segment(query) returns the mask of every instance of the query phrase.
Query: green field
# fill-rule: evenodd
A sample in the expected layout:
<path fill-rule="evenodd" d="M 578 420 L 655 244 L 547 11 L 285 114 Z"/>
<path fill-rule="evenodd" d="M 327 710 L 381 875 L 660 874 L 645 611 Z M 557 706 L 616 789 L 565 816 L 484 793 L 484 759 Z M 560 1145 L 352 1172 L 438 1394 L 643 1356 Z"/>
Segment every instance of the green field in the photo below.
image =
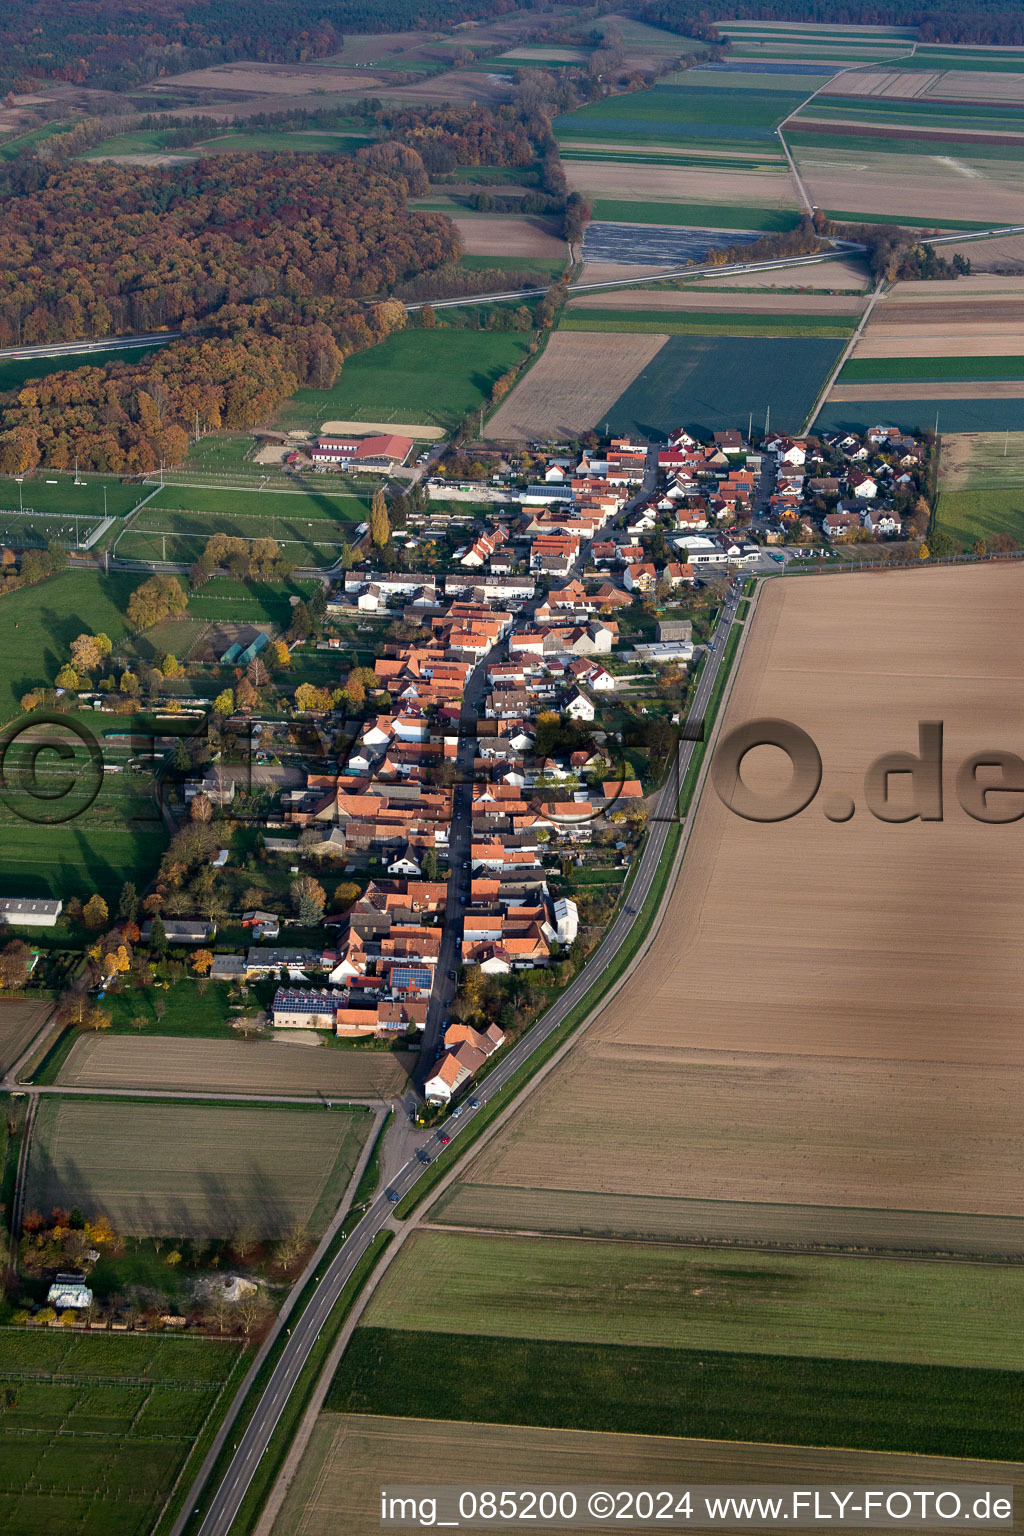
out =
<path fill-rule="evenodd" d="M 351 153 L 376 141 L 371 135 L 341 131 L 312 131 L 296 131 L 238 132 L 221 135 L 194 145 L 189 152 L 203 157 L 223 153 L 273 152 L 308 153 Z"/>
<path fill-rule="evenodd" d="M 51 543 L 57 543 L 68 550 L 83 546 L 100 521 L 92 517 L 76 518 L 66 515 L 22 515 L 16 512 L 0 511 L 0 543 L 17 548 L 45 548 Z"/>
<path fill-rule="evenodd" d="M 841 351 L 842 340 L 795 338 L 764 338 L 747 340 L 732 336 L 672 336 L 606 413 L 611 433 L 634 431 L 661 439 L 679 425 L 715 431 L 746 420 L 750 411 L 758 421 L 770 405 L 772 425 L 783 431 L 799 432 L 816 395 Z M 877 412 L 869 421 L 880 419 Z"/>
<path fill-rule="evenodd" d="M 875 358 L 853 359 L 845 364 L 837 382 L 841 384 L 869 382 L 936 381 L 959 380 L 972 381 L 1024 379 L 1024 357 L 966 357 L 899 358 Z"/>
<path fill-rule="evenodd" d="M 963 230 L 967 232 L 993 228 L 992 223 L 984 221 L 957 220 L 944 217 L 940 220 L 928 220 L 917 217 L 882 215 L 869 212 L 858 212 L 846 210 L 826 209 L 825 213 L 829 219 L 840 222 L 875 224 L 897 224 L 903 227 L 927 230 Z"/>
<path fill-rule="evenodd" d="M 318 578 L 308 578 L 286 582 L 243 582 L 230 577 L 214 577 L 189 598 L 188 610 L 191 615 L 209 621 L 226 620 L 251 623 L 269 622 L 286 628 L 291 612 L 291 596 L 306 598 L 320 584 Z"/>
<path fill-rule="evenodd" d="M 26 477 L 20 486 L 10 477 L 0 477 L 0 508 L 16 512 L 22 507 L 36 512 L 61 516 L 76 514 L 95 518 L 105 515 L 124 516 L 149 494 L 149 487 L 122 483 L 119 479 L 89 475 L 76 486 L 72 475 L 49 471 Z"/>
<path fill-rule="evenodd" d="M 1024 490 L 989 490 L 942 491 L 937 502 L 935 526 L 968 546 L 980 538 L 991 539 L 996 533 L 1007 532 L 1024 544 Z"/>
<path fill-rule="evenodd" d="M 574 1429 L 1015 1460 L 1024 1454 L 1022 1379 L 1018 1372 L 637 1347 L 480 1337 L 475 1335 L 361 1328 L 355 1332 L 324 1403 L 330 1411 L 533 1425 Z"/>
<path fill-rule="evenodd" d="M 86 815 L 59 825 L 41 826 L 4 814 L 0 818 L 0 895 L 65 899 L 76 896 L 84 900 L 97 891 L 112 905 L 126 880 L 132 880 L 141 891 L 153 877 L 167 844 L 167 835 L 150 799 L 126 806 L 109 787 L 108 779 L 97 801 Z"/>
<path fill-rule="evenodd" d="M 797 228 L 800 214 L 795 210 L 723 204 L 719 205 L 682 203 L 647 202 L 597 199 L 591 206 L 594 220 L 672 226 L 677 225 L 755 231 L 784 232 Z"/>
<path fill-rule="evenodd" d="M 174 130 L 170 129 L 157 129 L 145 130 L 141 129 L 122 133 L 109 137 L 87 152 L 87 159 L 101 156 L 152 153 L 163 151 Z"/>
<path fill-rule="evenodd" d="M 635 333 L 667 333 L 671 335 L 768 338 L 843 337 L 852 334 L 856 317 L 845 315 L 820 315 L 802 316 L 785 313 L 775 316 L 762 311 L 753 313 L 670 310 L 624 310 L 588 308 L 569 308 L 563 314 L 558 328 L 563 330 Z"/>
<path fill-rule="evenodd" d="M 974 162 L 1009 161 L 1016 163 L 1020 160 L 1024 142 L 986 143 L 981 138 L 945 140 L 915 137 L 911 131 L 904 136 L 866 136 L 852 137 L 843 133 L 838 123 L 836 132 L 830 133 L 822 129 L 801 128 L 791 125 L 786 128 L 786 138 L 799 163 L 799 153 L 806 150 L 857 151 L 863 154 L 897 154 L 952 157 L 969 166 Z"/>
<path fill-rule="evenodd" d="M 111 1101 L 53 1096 L 41 1105 L 32 1142 L 26 1186 L 26 1209 L 48 1210 L 78 1205 L 87 1216 L 106 1215 L 118 1231 L 144 1236 L 227 1238 L 243 1226 L 253 1227 L 263 1238 L 278 1238 L 297 1223 L 316 1235 L 322 1232 L 342 1199 L 373 1121 L 367 1110 L 249 1105 L 183 1104 L 125 1099 Z"/>
<path fill-rule="evenodd" d="M 1024 1348 L 1019 1322 L 1024 1296 L 1024 1270 L 980 1265 L 939 1265 L 872 1258 L 803 1256 L 619 1242 L 431 1232 L 416 1234 L 387 1271 L 366 1312 L 366 1325 L 444 1333 L 457 1316 L 461 1332 L 525 1338 L 857 1359 L 1023 1370 Z"/>
<path fill-rule="evenodd" d="M 502 256 L 498 255 L 462 255 L 459 260 L 459 266 L 469 271 L 481 271 L 497 269 L 510 272 L 545 273 L 553 276 L 559 274 L 564 270 L 566 263 L 558 258 Z"/>
<path fill-rule="evenodd" d="M 317 428 L 327 419 L 382 421 L 451 427 L 488 400 L 496 378 L 523 359 L 529 341 L 524 333 L 483 332 L 440 328 L 433 330 L 406 330 L 397 332 L 380 345 L 347 358 L 335 387 L 326 391 L 302 390 L 282 405 L 278 420 L 284 429 Z"/>
<path fill-rule="evenodd" d="M 335 562 L 352 529 L 369 515 L 369 498 L 320 492 L 292 492 L 194 488 L 190 486 L 165 486 L 147 503 L 116 542 L 116 552 L 121 558 L 160 559 L 192 563 L 198 557 L 208 538 L 217 532 L 248 539 L 273 537 L 298 565 L 329 565 Z"/>
<path fill-rule="evenodd" d="M 41 684 L 52 686 L 54 676 L 67 659 L 70 642 L 84 631 L 106 633 L 115 642 L 124 636 L 126 629 L 125 613 L 129 596 L 144 578 L 142 574 L 113 573 L 105 576 L 98 571 L 66 571 L 43 582 L 6 595 L 0 603 L 0 722 L 20 713 L 20 697 Z"/>
<path fill-rule="evenodd" d="M 88 367 L 103 367 L 115 361 L 137 363 L 143 361 L 158 350 L 158 345 L 145 345 L 125 350 L 88 352 L 47 357 L 41 356 L 22 358 L 0 358 L 0 393 L 21 388 L 27 381 L 47 376 L 53 373 Z"/>
<path fill-rule="evenodd" d="M 93 1334 L 78 1337 L 54 1332 L 5 1329 L 0 1334 L 0 1388 L 14 1399 L 4 1411 L 4 1434 L 0 1451 L 0 1526 L 8 1536 L 148 1536 L 195 1442 L 227 1405 L 226 1382 L 241 1364 L 241 1349 L 229 1341 Z"/>
<path fill-rule="evenodd" d="M 714 153 L 692 153 L 640 147 L 613 150 L 600 148 L 562 147 L 561 156 L 564 163 L 603 163 L 669 166 L 675 168 L 690 168 L 750 171 L 777 170 L 784 172 L 787 164 L 781 150 L 775 151 L 769 143 L 758 147 L 756 157 L 745 151 Z"/>

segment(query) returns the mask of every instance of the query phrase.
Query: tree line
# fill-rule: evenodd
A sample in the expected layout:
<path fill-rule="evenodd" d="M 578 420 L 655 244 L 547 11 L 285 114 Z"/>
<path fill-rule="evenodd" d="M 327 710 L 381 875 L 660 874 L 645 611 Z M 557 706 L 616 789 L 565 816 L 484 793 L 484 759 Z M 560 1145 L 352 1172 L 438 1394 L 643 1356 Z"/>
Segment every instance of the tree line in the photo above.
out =
<path fill-rule="evenodd" d="M 970 43 L 986 45 L 1012 45 L 1024 43 L 1024 15 L 1017 0 L 972 0 L 968 6 L 952 0 L 923 5 L 919 0 L 737 0 L 728 7 L 729 16 L 736 20 L 790 21 L 829 25 L 899 26 L 917 29 L 918 43 Z M 650 0 L 636 12 L 642 20 L 652 25 L 717 43 L 724 41 L 714 21 L 716 12 L 708 7 L 705 0 Z"/>

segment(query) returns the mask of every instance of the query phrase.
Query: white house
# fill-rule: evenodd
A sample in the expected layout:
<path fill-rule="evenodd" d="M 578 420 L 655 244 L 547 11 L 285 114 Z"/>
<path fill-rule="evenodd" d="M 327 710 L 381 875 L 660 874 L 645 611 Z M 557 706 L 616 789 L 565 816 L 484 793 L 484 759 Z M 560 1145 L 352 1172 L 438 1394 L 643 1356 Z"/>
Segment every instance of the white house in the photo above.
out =
<path fill-rule="evenodd" d="M 596 711 L 592 701 L 575 689 L 564 706 L 564 713 L 573 719 L 589 722 L 594 720 Z"/>
<path fill-rule="evenodd" d="M 55 927 L 62 908 L 62 901 L 56 900 L 17 898 L 0 898 L 0 924 L 8 924 L 30 926 Z"/>
<path fill-rule="evenodd" d="M 579 923 L 577 904 L 570 898 L 557 898 L 553 904 L 554 930 L 558 943 L 564 946 L 572 944 L 577 936 Z"/>

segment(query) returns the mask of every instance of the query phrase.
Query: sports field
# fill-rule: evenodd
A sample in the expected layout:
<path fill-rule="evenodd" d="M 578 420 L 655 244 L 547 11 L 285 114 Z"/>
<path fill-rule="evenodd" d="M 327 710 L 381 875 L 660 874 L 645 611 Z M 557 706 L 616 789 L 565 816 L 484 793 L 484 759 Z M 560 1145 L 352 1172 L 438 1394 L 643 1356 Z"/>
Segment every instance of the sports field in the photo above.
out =
<path fill-rule="evenodd" d="M 421 422 L 449 429 L 487 400 L 496 379 L 521 360 L 527 348 L 527 334 L 436 329 L 432 330 L 405 330 L 393 334 L 383 344 L 348 357 L 332 390 L 301 390 L 282 405 L 278 418 L 282 428 L 318 430 L 325 420 L 336 419 L 405 422 Z"/>
<path fill-rule="evenodd" d="M 692 1249 L 661 1244 L 431 1231 L 415 1233 L 386 1271 L 364 1314 L 366 1325 L 445 1334 L 457 1317 L 460 1332 L 509 1337 L 854 1359 L 867 1359 L 1021 1370 L 1024 1366 L 1024 1342 L 1018 1325 L 1024 1294 L 1024 1269 L 984 1265 L 946 1265 L 872 1258 L 761 1254 L 718 1248 Z"/>
<path fill-rule="evenodd" d="M 1024 1080 L 1020 994 L 1009 936 L 1024 905 L 1024 883 L 1012 828 L 985 828 L 960 809 L 950 786 L 943 821 L 891 823 L 864 809 L 864 773 L 880 752 L 918 749 L 918 721 L 944 721 L 946 773 L 986 742 L 1024 750 L 1024 728 L 1004 703 L 1024 663 L 1024 569 L 999 566 L 770 583 L 760 597 L 724 726 L 769 716 L 794 722 L 812 736 L 823 759 L 825 790 L 805 813 L 775 824 L 744 821 L 709 791 L 701 802 L 683 869 L 647 961 L 604 1011 L 580 1045 L 467 1170 L 477 1183 L 733 1202 L 1024 1217 L 1017 1163 Z M 746 931 L 743 966 L 730 960 L 736 900 L 758 918 Z M 953 610 L 970 639 L 962 648 L 942 643 Z M 777 789 L 781 779 L 749 764 L 747 782 Z M 860 807 L 849 820 L 830 821 L 820 807 L 843 815 L 852 801 Z M 563 1111 L 566 1093 L 574 1100 L 571 1133 Z M 758 976 L 756 1009 L 749 1004 L 751 975 Z"/>
<path fill-rule="evenodd" d="M 165 486 L 140 510 L 117 541 L 116 552 L 121 558 L 156 559 L 191 563 L 197 559 L 208 538 L 216 532 L 247 539 L 274 538 L 290 558 L 300 565 L 333 565 L 356 525 L 368 518 L 370 497 L 314 491 L 306 492 L 207 489 L 189 486 Z"/>
<path fill-rule="evenodd" d="M 197 1437 L 226 1407 L 228 1379 L 237 1375 L 242 1356 L 238 1345 L 227 1341 L 146 1336 L 74 1335 L 59 1332 L 4 1329 L 0 1334 L 0 1390 L 7 1396 L 0 1459 L 0 1524 L 7 1536 L 149 1536 Z"/>
<path fill-rule="evenodd" d="M 87 475 L 76 485 L 72 474 L 39 471 L 25 477 L 21 485 L 9 477 L 0 477 L 0 508 L 16 513 L 22 508 L 64 519 L 76 514 L 81 517 L 100 518 L 106 513 L 111 516 L 122 516 L 136 506 L 149 492 L 137 485 L 123 484 L 118 478 Z"/>
<path fill-rule="evenodd" d="M 356 1330 L 325 1401 L 327 1410 L 426 1418 L 442 1414 L 449 1419 L 631 1434 L 665 1435 L 739 1441 L 1014 1460 L 1024 1455 L 1019 1409 L 1021 1375 L 1017 1372 L 606 1344 L 518 1339 L 362 1327 Z"/>
<path fill-rule="evenodd" d="M 1023 1469 L 999 1464 L 949 1459 L 878 1455 L 862 1451 L 730 1443 L 722 1440 L 674 1439 L 665 1434 L 616 1434 L 422 1418 L 327 1413 L 320 1416 L 273 1530 L 274 1536 L 335 1536 L 341 1528 L 350 1536 L 376 1536 L 380 1528 L 381 1468 L 401 1467 L 403 1480 L 413 1486 L 435 1482 L 439 1461 L 458 1466 L 460 1478 L 468 1486 L 487 1486 L 498 1466 L 508 1486 L 546 1488 L 613 1483 L 616 1487 L 787 1482 L 805 1486 L 855 1483 L 955 1487 L 961 1482 L 996 1484 L 1020 1479 Z M 607 1525 L 580 1530 L 607 1530 Z"/>
<path fill-rule="evenodd" d="M 36 1122 L 27 1177 L 26 1210 L 79 1207 L 88 1215 L 106 1214 L 116 1230 L 136 1235 L 226 1237 L 242 1226 L 255 1227 L 263 1238 L 279 1237 L 296 1223 L 320 1233 L 342 1198 L 372 1122 L 366 1111 L 159 1103 L 124 1100 L 116 1102 L 50 1098 L 41 1106 Z"/>
<path fill-rule="evenodd" d="M 412 1053 L 338 1049 L 297 1043 L 260 1042 L 257 1046 L 236 1040 L 169 1037 L 158 1032 L 141 1036 L 87 1036 L 77 1041 L 60 1074 L 60 1085 L 100 1088 L 146 1088 L 179 1091 L 195 1090 L 276 1094 L 322 1094 L 329 1099 L 379 1099 L 404 1092 L 417 1057 Z"/>

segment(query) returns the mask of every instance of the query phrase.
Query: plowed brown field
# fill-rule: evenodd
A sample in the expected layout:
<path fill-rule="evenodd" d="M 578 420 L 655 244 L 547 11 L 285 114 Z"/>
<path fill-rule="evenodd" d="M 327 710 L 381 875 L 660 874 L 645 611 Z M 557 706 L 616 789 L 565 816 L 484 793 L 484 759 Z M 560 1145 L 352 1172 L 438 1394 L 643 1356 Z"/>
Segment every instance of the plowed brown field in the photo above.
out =
<path fill-rule="evenodd" d="M 680 879 L 647 959 L 568 1058 L 467 1172 L 474 1183 L 690 1198 L 1024 1216 L 1019 1170 L 1024 1094 L 1024 1011 L 1018 938 L 1024 906 L 1024 824 L 982 825 L 962 812 L 952 791 L 956 768 L 971 752 L 998 747 L 1024 753 L 1024 719 L 1015 704 L 1024 667 L 1024 570 L 1001 566 L 771 582 L 762 596 L 724 724 L 778 716 L 809 731 L 824 761 L 823 785 L 812 805 L 789 821 L 754 824 L 727 810 L 710 787 L 703 796 Z M 917 749 L 919 721 L 945 722 L 945 820 L 879 821 L 864 808 L 864 770 L 882 752 Z M 777 749 L 760 749 L 745 761 L 744 776 L 757 789 L 787 781 Z M 859 807 L 845 823 L 825 818 L 839 797 Z M 908 790 L 902 774 L 892 785 L 894 796 Z"/>
<path fill-rule="evenodd" d="M 161 1036 L 80 1038 L 60 1071 L 59 1085 L 99 1088 L 149 1088 L 168 1091 L 200 1090 L 288 1095 L 323 1095 L 328 1098 L 377 1099 L 404 1091 L 416 1054 L 304 1047 L 287 1043 L 225 1041 Z"/>
<path fill-rule="evenodd" d="M 557 1488 L 573 1484 L 598 1484 L 602 1487 L 757 1483 L 890 1485 L 952 1487 L 961 1482 L 996 1485 L 1022 1481 L 1024 1467 L 1012 1463 L 757 1444 L 371 1416 L 323 1414 L 318 1422 L 272 1531 L 276 1536 L 379 1536 L 380 1497 L 386 1469 L 392 1469 L 391 1482 L 415 1486 L 457 1481 L 462 1486 L 492 1486 L 495 1469 L 500 1468 L 503 1488 Z"/>
<path fill-rule="evenodd" d="M 667 340 L 666 334 L 643 334 L 555 331 L 541 356 L 488 422 L 488 434 L 492 439 L 555 438 L 563 434 L 571 437 L 594 427 Z"/>

